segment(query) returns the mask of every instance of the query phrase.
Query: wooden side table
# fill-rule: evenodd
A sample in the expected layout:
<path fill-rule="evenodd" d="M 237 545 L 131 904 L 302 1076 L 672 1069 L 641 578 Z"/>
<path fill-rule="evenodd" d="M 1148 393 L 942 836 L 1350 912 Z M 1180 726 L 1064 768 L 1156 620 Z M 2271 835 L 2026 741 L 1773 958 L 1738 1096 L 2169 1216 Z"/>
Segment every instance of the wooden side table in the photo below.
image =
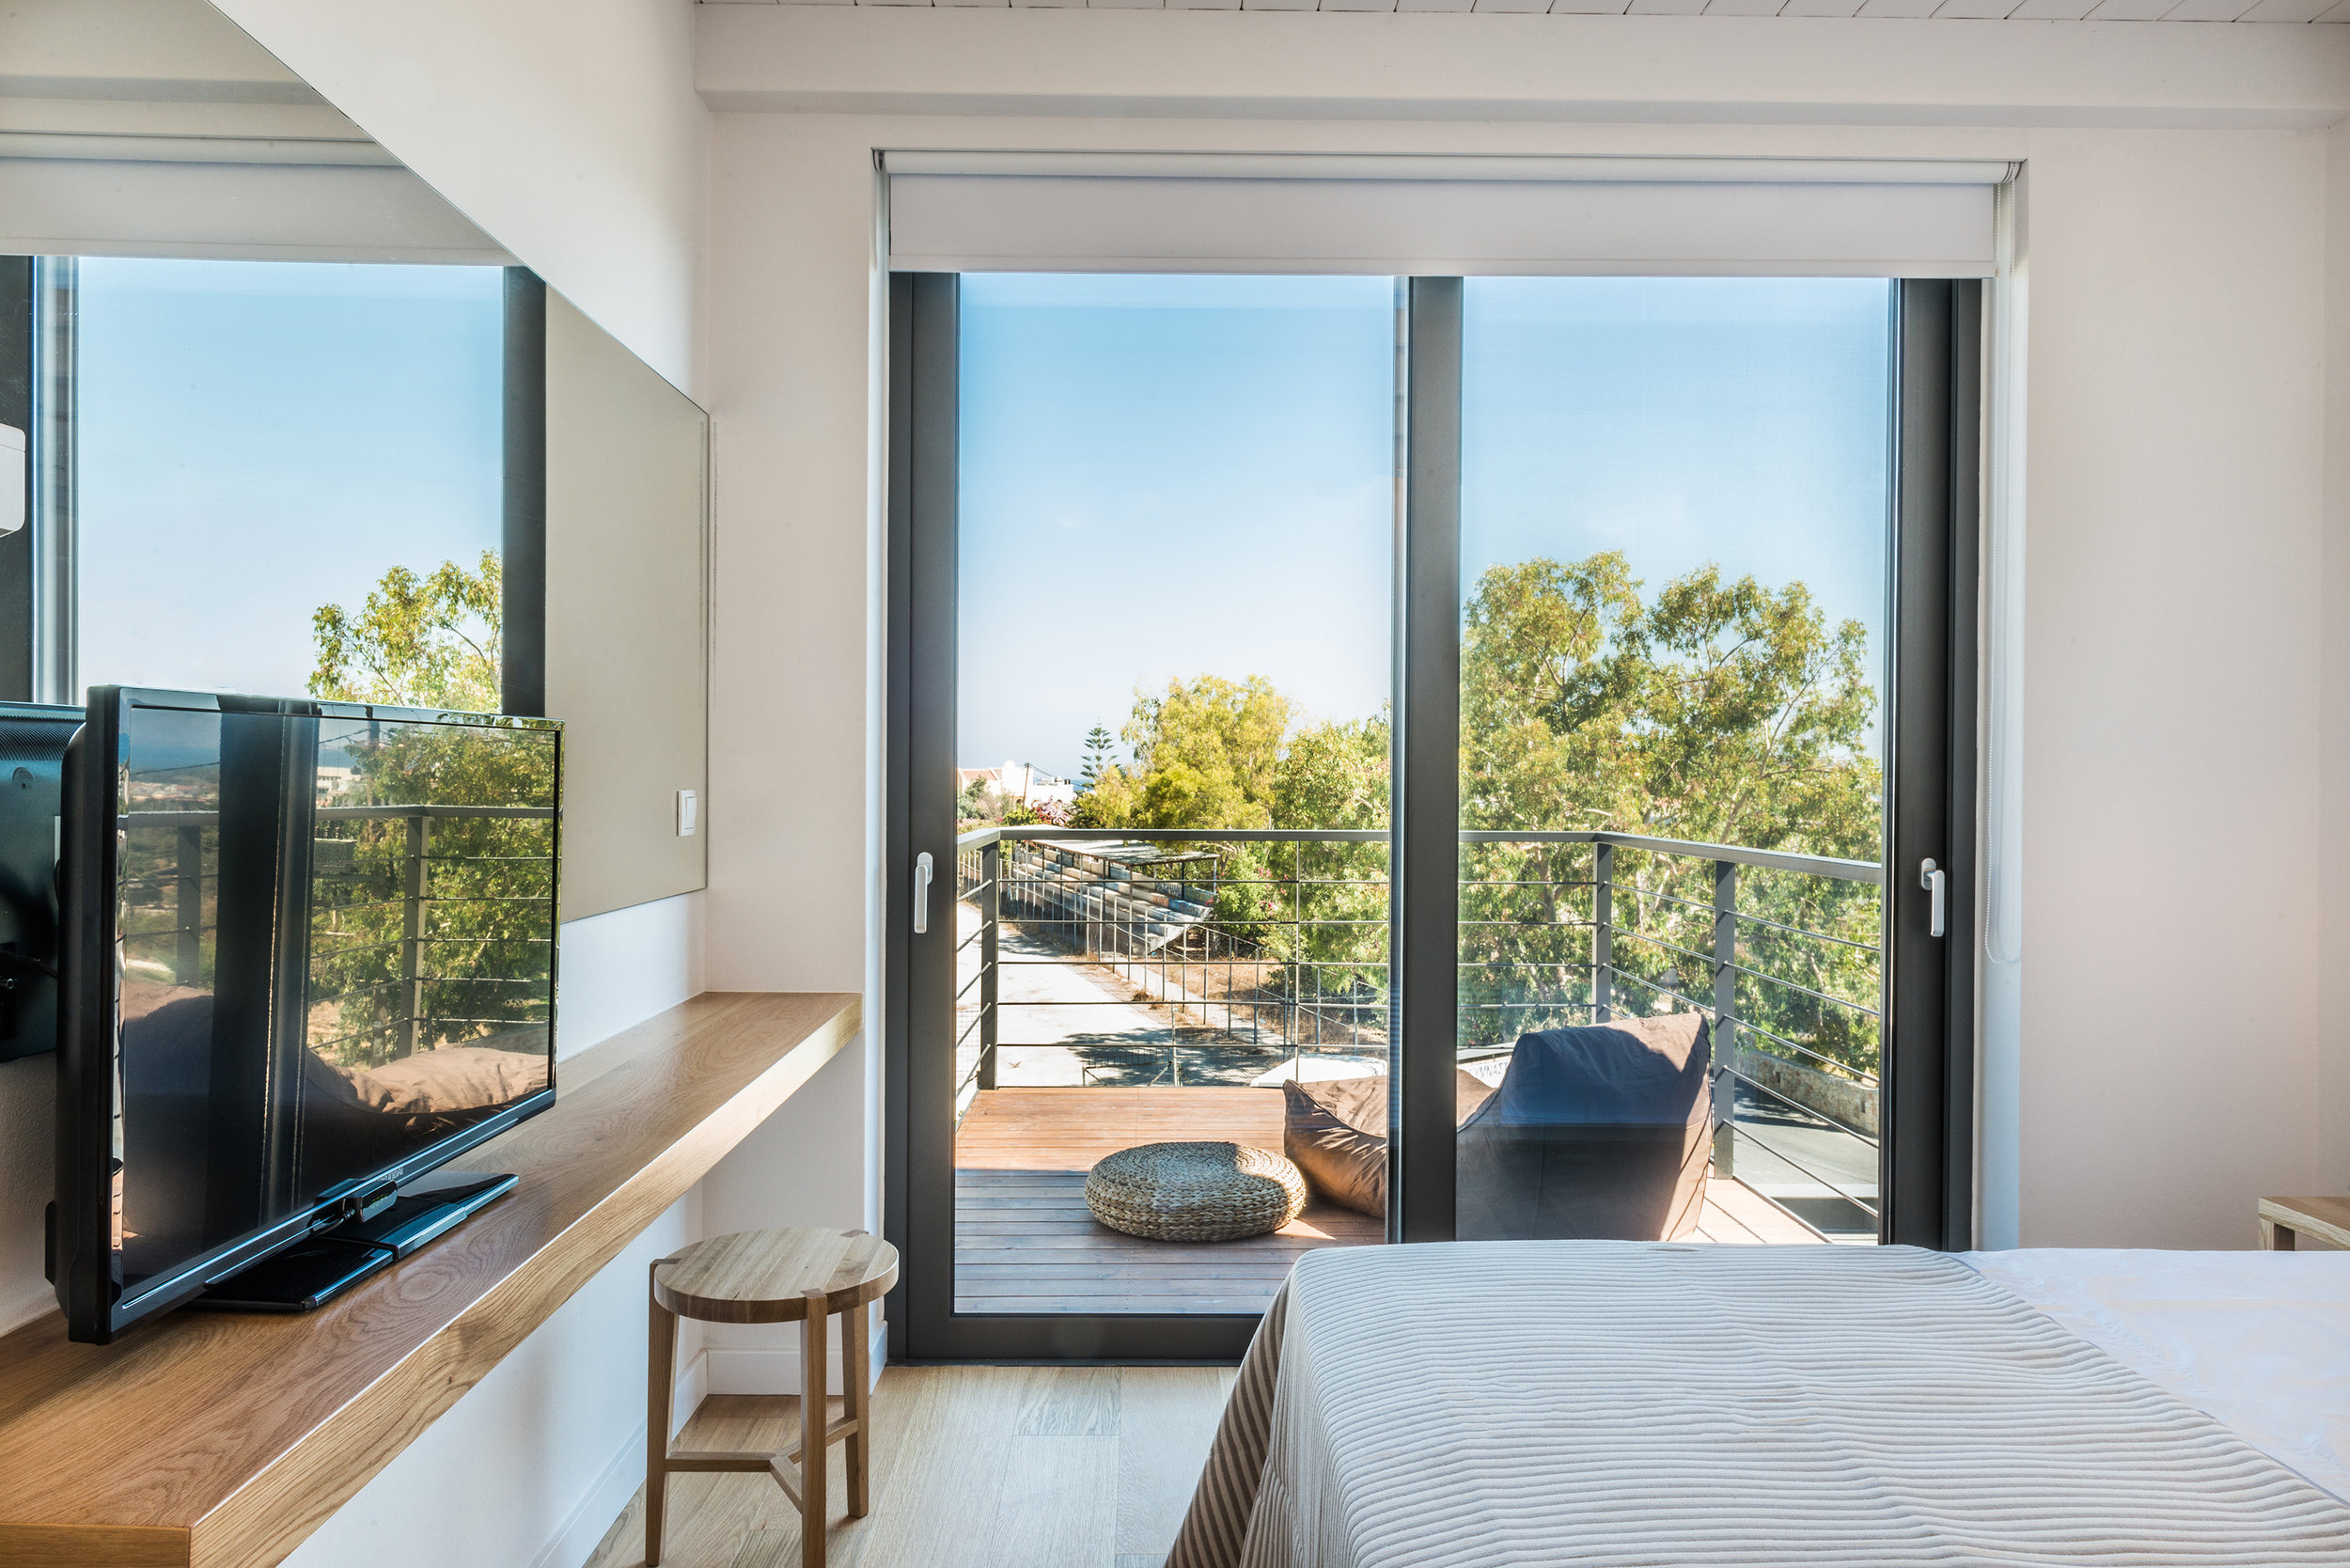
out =
<path fill-rule="evenodd" d="M 2259 1200 L 2258 1208 L 2262 1249 L 2294 1250 L 2300 1236 L 2309 1236 L 2340 1248 L 2350 1250 L 2350 1197 L 2306 1197 L 2302 1198 L 2264 1198 Z"/>
<path fill-rule="evenodd" d="M 645 1513 L 645 1562 L 660 1564 L 667 1475 L 676 1472 L 749 1472 L 769 1474 L 801 1511 L 803 1568 L 822 1568 L 826 1557 L 827 1454 L 833 1442 L 847 1442 L 848 1513 L 860 1518 L 870 1512 L 870 1309 L 899 1278 L 898 1255 L 892 1246 L 862 1231 L 793 1229 L 733 1233 L 701 1242 L 650 1265 L 648 1464 Z M 726 1324 L 801 1322 L 803 1360 L 802 1433 L 795 1448 L 776 1453 L 676 1450 L 669 1446 L 677 1325 L 679 1316 Z M 841 1316 L 845 1420 L 827 1423 L 827 1327 L 832 1314 Z"/>

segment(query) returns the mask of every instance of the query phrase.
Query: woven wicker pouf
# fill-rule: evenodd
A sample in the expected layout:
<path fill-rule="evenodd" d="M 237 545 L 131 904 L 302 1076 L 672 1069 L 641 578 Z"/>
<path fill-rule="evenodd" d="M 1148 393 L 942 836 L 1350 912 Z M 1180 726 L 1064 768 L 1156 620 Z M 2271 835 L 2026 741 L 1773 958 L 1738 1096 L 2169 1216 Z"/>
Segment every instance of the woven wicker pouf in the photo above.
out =
<path fill-rule="evenodd" d="M 1104 1226 L 1141 1238 L 1175 1241 L 1229 1241 L 1274 1231 L 1298 1216 L 1308 1193 L 1300 1170 L 1281 1154 L 1231 1142 L 1155 1142 L 1113 1152 L 1092 1167 L 1084 1190 L 1089 1208 Z"/>

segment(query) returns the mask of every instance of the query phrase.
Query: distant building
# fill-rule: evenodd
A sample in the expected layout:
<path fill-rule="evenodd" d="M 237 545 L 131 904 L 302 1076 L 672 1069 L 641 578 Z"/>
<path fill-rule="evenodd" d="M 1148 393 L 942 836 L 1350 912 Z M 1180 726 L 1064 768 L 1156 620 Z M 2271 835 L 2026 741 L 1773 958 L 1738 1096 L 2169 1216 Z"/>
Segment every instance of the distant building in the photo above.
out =
<path fill-rule="evenodd" d="M 1032 764 L 1009 760 L 996 768 L 957 768 L 958 794 L 978 783 L 1031 807 L 1045 803 L 1074 805 L 1076 791 L 1073 780 L 1048 775 Z"/>

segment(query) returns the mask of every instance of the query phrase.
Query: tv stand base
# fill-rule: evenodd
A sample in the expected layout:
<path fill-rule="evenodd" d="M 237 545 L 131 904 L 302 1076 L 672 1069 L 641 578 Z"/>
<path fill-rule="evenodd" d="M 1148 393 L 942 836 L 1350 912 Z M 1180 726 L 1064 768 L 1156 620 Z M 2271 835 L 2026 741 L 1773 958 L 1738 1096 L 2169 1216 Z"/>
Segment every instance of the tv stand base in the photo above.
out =
<path fill-rule="evenodd" d="M 395 1201 L 368 1220 L 350 1222 L 309 1236 L 212 1284 L 188 1303 L 193 1307 L 242 1311 L 299 1312 L 310 1310 L 433 1240 L 515 1186 L 515 1175 L 435 1170 L 402 1187 Z"/>

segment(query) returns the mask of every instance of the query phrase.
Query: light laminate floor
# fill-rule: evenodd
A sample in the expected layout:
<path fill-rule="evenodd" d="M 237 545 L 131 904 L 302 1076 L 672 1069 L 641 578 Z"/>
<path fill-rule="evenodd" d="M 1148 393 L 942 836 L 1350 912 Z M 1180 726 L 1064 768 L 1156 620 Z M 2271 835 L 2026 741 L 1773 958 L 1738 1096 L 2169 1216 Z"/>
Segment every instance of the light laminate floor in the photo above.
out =
<path fill-rule="evenodd" d="M 1200 1471 L 1234 1372 L 1220 1368 L 1049 1368 L 958 1366 L 888 1368 L 876 1392 L 872 1513 L 854 1521 L 842 1513 L 841 1450 L 834 1449 L 829 1563 L 847 1568 L 1161 1568 Z M 773 1480 L 755 1474 L 673 1477 L 664 1568 L 798 1568 L 800 1537 L 796 1514 Z M 769 1450 L 788 1447 L 799 1426 L 797 1399 L 713 1395 L 694 1415 L 680 1443 L 704 1449 Z M 590 1560 L 589 1568 L 635 1568 L 643 1562 L 641 1488 Z"/>

